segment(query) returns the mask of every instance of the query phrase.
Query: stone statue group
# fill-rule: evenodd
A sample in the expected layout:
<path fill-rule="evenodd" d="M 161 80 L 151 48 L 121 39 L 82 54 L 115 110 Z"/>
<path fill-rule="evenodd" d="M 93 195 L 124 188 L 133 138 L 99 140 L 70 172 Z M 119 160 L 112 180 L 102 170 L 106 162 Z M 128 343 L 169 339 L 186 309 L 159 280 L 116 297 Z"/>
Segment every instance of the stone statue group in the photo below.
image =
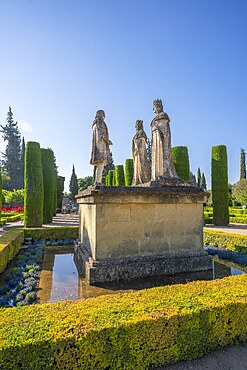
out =
<path fill-rule="evenodd" d="M 137 120 L 135 125 L 136 131 L 132 141 L 132 154 L 134 165 L 134 173 L 132 185 L 136 185 L 148 183 L 151 180 L 155 181 L 161 179 L 178 179 L 178 177 L 172 159 L 170 121 L 168 114 L 163 111 L 163 105 L 161 99 L 155 99 L 153 103 L 153 109 L 156 116 L 154 118 L 151 123 L 152 139 L 151 138 L 152 156 L 151 172 L 148 160 L 146 147 L 147 137 L 143 127 L 143 120 Z M 92 148 L 90 164 L 96 166 L 96 184 L 102 184 L 102 175 L 104 167 L 107 163 L 110 156 L 110 151 L 109 146 L 113 144 L 109 138 L 107 126 L 104 120 L 105 118 L 105 112 L 102 110 L 98 110 L 92 128 L 93 129 Z"/>

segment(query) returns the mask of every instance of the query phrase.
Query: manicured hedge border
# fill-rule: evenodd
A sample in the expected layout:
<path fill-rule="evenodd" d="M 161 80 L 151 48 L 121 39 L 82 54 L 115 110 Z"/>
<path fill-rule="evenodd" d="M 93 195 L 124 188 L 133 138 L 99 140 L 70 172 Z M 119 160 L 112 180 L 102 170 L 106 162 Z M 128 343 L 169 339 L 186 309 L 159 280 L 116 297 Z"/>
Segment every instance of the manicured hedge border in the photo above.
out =
<path fill-rule="evenodd" d="M 0 273 L 4 271 L 7 266 L 8 262 L 12 260 L 19 251 L 24 241 L 24 232 L 23 230 L 15 229 L 16 230 L 11 230 L 3 235 L 0 239 Z"/>
<path fill-rule="evenodd" d="M 39 228 L 31 228 L 17 229 L 11 230 L 5 233 L 0 239 L 0 274 L 4 271 L 7 266 L 8 262 L 12 260 L 18 252 L 20 248 L 24 242 L 24 238 L 30 237 L 33 239 L 56 239 L 71 238 L 75 239 L 78 238 L 79 232 L 79 227 L 75 226 L 69 227 L 61 227 Z"/>
<path fill-rule="evenodd" d="M 242 253 L 247 254 L 247 236 L 234 234 L 223 232 L 218 231 L 208 230 L 204 228 L 204 243 L 205 245 L 216 246 L 222 247 L 228 249 Z"/>
<path fill-rule="evenodd" d="M 13 369 L 144 369 L 154 366 L 158 366 L 181 360 L 191 360 L 199 357 L 216 348 L 247 340 L 247 277 L 243 275 L 212 281 L 202 281 L 179 285 L 160 287 L 123 294 L 108 295 L 75 302 L 68 301 L 56 303 L 0 310 L 0 368 Z"/>
<path fill-rule="evenodd" d="M 33 239 L 53 239 L 74 238 L 78 238 L 79 234 L 79 227 L 77 226 L 70 226 L 66 227 L 53 227 L 33 228 L 26 228 L 24 229 L 25 235 L 25 239 L 26 237 L 30 237 Z"/>

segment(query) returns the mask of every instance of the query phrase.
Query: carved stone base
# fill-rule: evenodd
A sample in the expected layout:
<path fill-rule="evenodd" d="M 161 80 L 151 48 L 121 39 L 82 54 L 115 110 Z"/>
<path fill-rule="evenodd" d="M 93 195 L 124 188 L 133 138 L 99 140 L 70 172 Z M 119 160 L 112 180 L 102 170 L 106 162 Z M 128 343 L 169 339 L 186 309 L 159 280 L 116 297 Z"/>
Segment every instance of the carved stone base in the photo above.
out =
<path fill-rule="evenodd" d="M 161 275 L 172 275 L 178 273 L 192 272 L 212 269 L 212 260 L 205 251 L 182 254 L 180 253 L 170 255 L 166 254 L 162 255 L 142 256 L 117 259 L 107 259 L 99 261 L 96 261 L 91 258 L 82 262 L 81 258 L 85 257 L 84 253 L 80 254 L 80 248 L 76 252 L 77 257 L 76 260 L 78 265 L 80 266 L 84 265 L 84 275 L 91 285 L 99 283 L 122 281 L 127 281 L 133 279 L 143 278 Z"/>

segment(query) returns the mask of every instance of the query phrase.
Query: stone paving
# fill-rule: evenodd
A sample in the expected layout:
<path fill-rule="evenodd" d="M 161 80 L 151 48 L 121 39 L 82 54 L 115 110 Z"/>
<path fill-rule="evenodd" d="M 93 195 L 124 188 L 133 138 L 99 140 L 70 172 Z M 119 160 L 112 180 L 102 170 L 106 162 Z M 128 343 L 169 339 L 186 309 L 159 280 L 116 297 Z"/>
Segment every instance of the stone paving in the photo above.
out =
<path fill-rule="evenodd" d="M 237 234 L 242 235 L 247 235 L 247 224 L 237 224 L 231 223 L 227 226 L 219 226 L 207 225 L 206 224 L 205 229 L 208 229 L 216 231 L 221 231 L 229 233 Z M 247 367 L 246 368 L 247 370 Z"/>

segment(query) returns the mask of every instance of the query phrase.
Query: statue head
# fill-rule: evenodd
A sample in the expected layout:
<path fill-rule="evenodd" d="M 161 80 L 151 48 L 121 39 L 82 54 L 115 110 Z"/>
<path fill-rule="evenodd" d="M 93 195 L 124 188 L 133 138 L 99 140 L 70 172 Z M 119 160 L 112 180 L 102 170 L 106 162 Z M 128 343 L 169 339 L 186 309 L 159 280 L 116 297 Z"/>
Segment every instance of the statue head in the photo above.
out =
<path fill-rule="evenodd" d="M 135 127 L 137 131 L 142 130 L 143 130 L 143 120 L 136 120 Z"/>
<path fill-rule="evenodd" d="M 104 110 L 98 110 L 96 113 L 96 117 L 94 118 L 99 119 L 100 119 L 104 120 L 105 118 L 105 114 Z"/>
<path fill-rule="evenodd" d="M 162 100 L 160 99 L 155 99 L 153 102 L 153 110 L 155 114 L 157 114 L 163 112 L 163 107 Z"/>

